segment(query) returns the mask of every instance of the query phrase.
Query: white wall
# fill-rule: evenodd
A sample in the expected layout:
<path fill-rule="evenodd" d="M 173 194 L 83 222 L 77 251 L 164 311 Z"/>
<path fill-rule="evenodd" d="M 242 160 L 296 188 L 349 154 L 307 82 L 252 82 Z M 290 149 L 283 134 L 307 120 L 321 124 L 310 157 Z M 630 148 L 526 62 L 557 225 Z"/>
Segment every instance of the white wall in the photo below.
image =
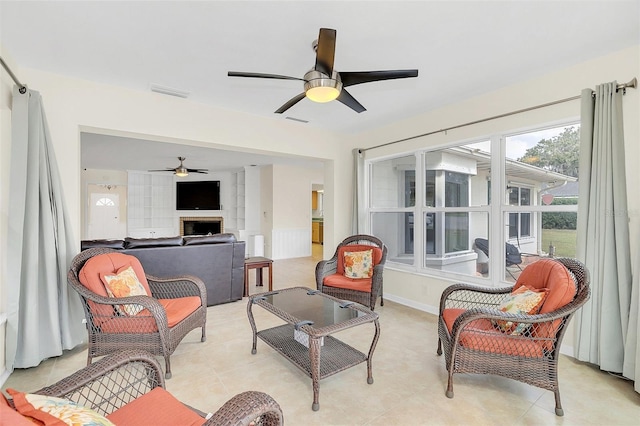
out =
<path fill-rule="evenodd" d="M 557 100 L 579 95 L 583 88 L 593 88 L 599 84 L 615 80 L 621 83 L 640 76 L 640 45 L 630 48 L 519 84 L 438 109 L 371 132 L 356 135 L 357 145 L 364 148 L 390 142 L 412 134 L 417 135 Z M 440 146 L 450 143 L 490 135 L 495 132 L 523 129 L 577 118 L 580 114 L 580 102 L 576 100 L 553 106 L 437 134 L 367 151 L 365 155 L 368 159 L 409 152 L 428 146 Z M 640 240 L 640 194 L 637 190 L 640 186 L 640 174 L 635 171 L 640 157 L 640 90 L 629 89 L 623 99 L 628 205 L 630 214 L 631 252 L 632 259 L 638 258 Z M 436 313 L 441 292 L 450 282 L 444 280 L 386 268 L 385 273 L 385 297 L 425 310 Z M 572 344 L 572 328 L 563 342 L 568 345 Z"/>

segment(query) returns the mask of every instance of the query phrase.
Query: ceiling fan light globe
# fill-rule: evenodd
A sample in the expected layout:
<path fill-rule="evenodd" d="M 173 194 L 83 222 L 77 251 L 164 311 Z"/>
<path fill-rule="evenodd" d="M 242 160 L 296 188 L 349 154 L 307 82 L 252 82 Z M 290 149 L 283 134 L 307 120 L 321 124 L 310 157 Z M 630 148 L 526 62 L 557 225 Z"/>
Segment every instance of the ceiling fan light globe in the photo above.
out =
<path fill-rule="evenodd" d="M 342 83 L 338 73 L 334 71 L 331 78 L 320 72 L 315 70 L 311 70 L 305 74 L 305 82 L 304 87 L 306 97 L 315 102 L 322 103 L 329 102 L 336 99 L 339 95 L 342 88 Z"/>
<path fill-rule="evenodd" d="M 329 102 L 335 100 L 339 95 L 340 91 L 333 87 L 318 86 L 311 88 L 306 91 L 306 96 L 311 100 L 315 102 L 322 103 Z"/>
<path fill-rule="evenodd" d="M 185 177 L 189 174 L 186 168 L 177 168 L 175 172 L 175 175 L 179 177 Z"/>

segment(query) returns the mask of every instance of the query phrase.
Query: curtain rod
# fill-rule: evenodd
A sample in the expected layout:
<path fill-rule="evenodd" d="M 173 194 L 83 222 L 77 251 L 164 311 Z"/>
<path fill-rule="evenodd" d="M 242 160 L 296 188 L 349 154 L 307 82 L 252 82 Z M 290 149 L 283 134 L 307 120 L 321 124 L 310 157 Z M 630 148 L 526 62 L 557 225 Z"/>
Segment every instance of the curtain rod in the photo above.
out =
<path fill-rule="evenodd" d="M 425 133 L 378 145 L 372 147 L 359 149 L 359 153 L 378 148 L 414 139 L 464 127 L 513 115 L 558 104 L 580 99 L 582 95 L 578 95 L 530 107 L 501 114 L 461 124 Z M 626 88 L 637 88 L 637 78 L 634 77 L 633 79 L 626 83 L 616 85 L 616 91 L 622 89 L 624 94 L 626 92 Z"/>
<path fill-rule="evenodd" d="M 26 89 L 27 90 L 25 86 L 21 84 L 15 75 L 8 66 L 2 58 L 1 56 L 0 58 L 0 62 L 2 66 L 7 72 L 15 83 L 15 84 L 19 86 L 19 92 L 22 94 L 26 93 Z"/>

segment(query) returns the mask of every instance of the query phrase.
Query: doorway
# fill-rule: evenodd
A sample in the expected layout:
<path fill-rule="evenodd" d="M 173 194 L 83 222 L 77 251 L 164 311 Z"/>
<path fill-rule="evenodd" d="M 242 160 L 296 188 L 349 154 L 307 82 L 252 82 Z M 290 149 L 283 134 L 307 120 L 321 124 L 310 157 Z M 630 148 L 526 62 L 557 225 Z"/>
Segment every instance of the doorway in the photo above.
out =
<path fill-rule="evenodd" d="M 126 186 L 122 185 L 87 184 L 87 228 L 86 239 L 121 239 L 126 237 L 127 224 L 126 217 L 126 199 L 127 195 Z"/>

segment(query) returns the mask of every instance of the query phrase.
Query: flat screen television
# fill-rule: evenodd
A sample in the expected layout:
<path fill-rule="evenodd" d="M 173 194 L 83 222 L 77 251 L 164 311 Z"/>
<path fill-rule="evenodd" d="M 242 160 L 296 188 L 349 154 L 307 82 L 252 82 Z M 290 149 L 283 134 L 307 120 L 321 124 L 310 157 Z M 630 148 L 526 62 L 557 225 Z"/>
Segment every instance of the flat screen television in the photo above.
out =
<path fill-rule="evenodd" d="M 176 183 L 176 210 L 220 210 L 220 181 L 182 181 Z"/>

